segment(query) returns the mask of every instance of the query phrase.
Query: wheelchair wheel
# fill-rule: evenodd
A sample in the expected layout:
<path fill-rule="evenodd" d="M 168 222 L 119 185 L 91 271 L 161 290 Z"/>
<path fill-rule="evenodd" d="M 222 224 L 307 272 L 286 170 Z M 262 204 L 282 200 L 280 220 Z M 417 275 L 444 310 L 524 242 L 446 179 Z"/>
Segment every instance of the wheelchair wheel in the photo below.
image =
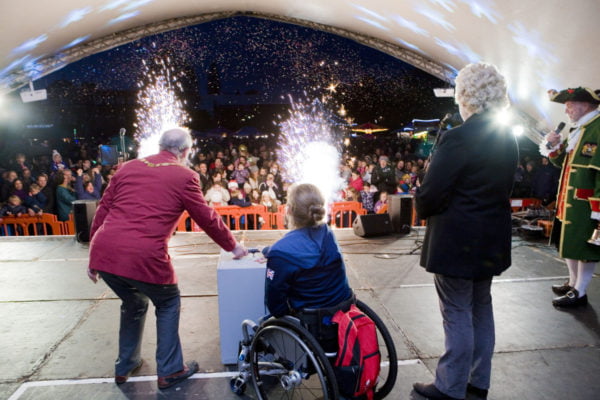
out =
<path fill-rule="evenodd" d="M 379 383 L 376 389 L 374 396 L 376 400 L 382 399 L 390 393 L 394 386 L 397 376 L 398 366 L 396 349 L 391 335 L 381 319 L 372 309 L 363 302 L 357 299 L 356 305 L 362 312 L 374 321 L 377 331 L 382 363 L 386 363 L 382 367 L 379 376 Z"/>
<path fill-rule="evenodd" d="M 253 339 L 249 353 L 251 368 L 252 384 L 259 399 L 312 399 L 337 400 L 339 396 L 337 384 L 333 370 L 321 347 L 313 336 L 297 322 L 289 319 L 272 319 L 265 322 L 256 333 Z"/>

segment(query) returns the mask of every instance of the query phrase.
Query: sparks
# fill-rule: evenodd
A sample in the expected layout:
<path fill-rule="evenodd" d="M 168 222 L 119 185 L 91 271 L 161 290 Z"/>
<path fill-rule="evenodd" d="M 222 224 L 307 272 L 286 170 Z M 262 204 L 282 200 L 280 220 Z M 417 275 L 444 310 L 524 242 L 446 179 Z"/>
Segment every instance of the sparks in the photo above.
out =
<path fill-rule="evenodd" d="M 136 111 L 136 127 L 135 138 L 139 142 L 138 157 L 144 157 L 158 152 L 158 142 L 161 134 L 167 129 L 184 126 L 190 122 L 190 118 L 183 108 L 183 103 L 179 100 L 177 92 L 181 92 L 181 86 L 177 81 L 177 75 L 174 75 L 168 57 L 166 60 L 158 59 L 152 64 L 156 69 L 150 67 L 147 62 L 143 62 L 144 80 L 138 84 L 140 88 L 137 97 L 138 107 Z"/>
<path fill-rule="evenodd" d="M 332 83 L 326 87 L 326 91 L 327 90 L 332 94 L 337 92 L 336 88 L 337 89 L 338 84 Z"/>
<path fill-rule="evenodd" d="M 337 134 L 332 127 L 329 114 L 323 107 L 321 102 L 315 101 L 309 106 L 300 103 L 296 103 L 292 101 L 292 107 L 289 118 L 281 124 L 281 133 L 279 141 L 278 158 L 281 162 L 285 178 L 298 183 L 312 183 L 318 187 L 328 204 L 338 199 L 339 190 L 343 188 L 343 181 L 339 175 L 340 155 L 337 145 L 340 141 Z"/>

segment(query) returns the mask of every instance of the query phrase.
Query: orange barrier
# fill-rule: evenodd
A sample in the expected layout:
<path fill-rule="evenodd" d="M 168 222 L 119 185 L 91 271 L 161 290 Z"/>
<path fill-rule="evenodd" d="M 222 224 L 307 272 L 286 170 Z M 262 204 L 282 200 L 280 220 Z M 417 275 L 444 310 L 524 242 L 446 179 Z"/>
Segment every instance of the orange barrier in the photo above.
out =
<path fill-rule="evenodd" d="M 541 200 L 534 198 L 510 198 L 512 212 L 526 211 L 529 206 L 536 206 L 536 207 L 541 205 Z"/>
<path fill-rule="evenodd" d="M 268 230 L 273 229 L 276 225 L 274 216 L 277 214 L 267 212 L 266 207 L 259 205 L 254 205 L 249 207 L 229 206 L 215 206 L 214 209 L 223 219 L 224 223 L 232 230 Z M 194 222 L 185 210 L 179 219 L 176 230 L 182 232 L 190 231 L 195 232 L 199 232 L 203 230 Z"/>
<path fill-rule="evenodd" d="M 280 205 L 275 213 L 268 212 L 265 206 L 254 205 L 249 207 L 229 206 L 214 206 L 215 211 L 220 214 L 227 226 L 234 230 L 257 230 L 286 229 L 285 223 L 286 205 Z M 3 221 L 0 225 L 0 235 L 16 235 L 20 236 L 43 235 L 75 235 L 74 218 L 73 214 L 69 214 L 69 220 L 64 222 L 58 221 L 56 215 L 47 213 L 40 216 L 27 216 L 15 217 L 11 216 L 3 217 Z M 330 205 L 330 222 L 333 227 L 350 228 L 357 215 L 365 215 L 366 211 L 360 202 L 352 201 L 337 202 Z M 185 210 L 181 215 L 176 226 L 176 231 L 183 232 L 189 231 L 196 232 L 203 231 L 191 218 Z M 425 225 L 424 220 L 419 221 L 414 212 L 413 225 Z M 534 204 L 528 201 L 527 205 Z"/>
<path fill-rule="evenodd" d="M 224 222 L 233 230 L 247 230 L 251 229 L 256 230 L 268 230 L 273 229 L 271 215 L 267 210 L 265 206 L 259 205 L 254 205 L 249 207 L 229 206 L 223 206 L 215 207 L 215 210 L 224 218 Z"/>
<path fill-rule="evenodd" d="M 187 211 L 184 211 L 181 215 L 176 228 L 176 231 L 181 232 L 191 231 L 194 232 L 198 232 L 202 231 L 201 229 L 193 220 L 189 215 Z"/>
<path fill-rule="evenodd" d="M 272 213 L 271 216 L 271 225 L 276 227 L 274 228 L 276 229 L 286 229 L 285 222 L 285 216 L 287 211 L 286 204 L 282 204 L 278 206 L 278 210 L 277 213 Z"/>
<path fill-rule="evenodd" d="M 381 214 L 389 212 L 388 211 L 388 206 L 389 205 L 385 204 L 377 211 L 377 214 Z"/>
<path fill-rule="evenodd" d="M 361 203 L 356 201 L 348 201 L 346 202 L 334 202 L 330 207 L 331 225 L 335 227 L 345 228 L 352 227 L 352 224 L 357 215 L 365 215 L 367 211 L 363 208 Z"/>
<path fill-rule="evenodd" d="M 62 235 L 67 234 L 65 224 L 62 222 L 58 221 L 56 216 L 52 214 L 43 214 L 40 216 L 35 216 L 23 215 L 19 217 L 15 216 L 8 216 L 2 217 L 2 223 L 0 223 L 0 231 L 3 235 L 10 236 L 21 236 L 44 235 Z"/>

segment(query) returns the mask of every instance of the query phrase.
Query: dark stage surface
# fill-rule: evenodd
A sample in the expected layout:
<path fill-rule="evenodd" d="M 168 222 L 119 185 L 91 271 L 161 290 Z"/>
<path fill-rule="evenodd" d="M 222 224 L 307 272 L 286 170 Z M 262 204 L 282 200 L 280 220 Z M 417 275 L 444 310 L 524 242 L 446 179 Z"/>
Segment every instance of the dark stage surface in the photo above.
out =
<path fill-rule="evenodd" d="M 218 248 L 204 234 L 188 233 L 174 236 L 170 244 L 183 298 L 180 331 L 185 357 L 199 361 L 200 372 L 187 381 L 162 392 L 157 390 L 154 354 L 156 341 L 153 310 L 149 310 L 142 354 L 145 364 L 131 381 L 118 387 L 113 382 L 113 367 L 116 356 L 119 307 L 120 302 L 104 283 L 93 285 L 86 275 L 88 248 L 68 237 L 0 238 L 0 399 L 241 399 L 229 391 L 229 380 L 234 368 L 222 365 L 220 360 L 217 279 Z M 489 399 L 574 400 L 594 400 L 600 398 L 600 329 L 597 313 L 600 308 L 600 280 L 596 274 L 589 288 L 590 305 L 575 310 L 559 311 L 553 308 L 550 286 L 565 279 L 568 271 L 553 249 L 540 242 L 526 242 L 516 236 L 513 245 L 513 266 L 493 283 L 497 338 Z M 400 366 L 396 385 L 389 399 L 422 399 L 411 390 L 414 381 L 432 382 L 437 360 L 443 350 L 443 332 L 432 276 L 418 266 L 418 242 L 424 231 L 408 235 L 365 239 L 355 236 L 351 230 L 342 229 L 335 231 L 345 256 L 350 282 L 359 297 L 377 311 L 391 332 L 396 344 Z M 247 246 L 264 246 L 284 235 L 282 231 L 244 233 Z M 253 398 L 253 391 L 248 388 L 246 398 Z"/>

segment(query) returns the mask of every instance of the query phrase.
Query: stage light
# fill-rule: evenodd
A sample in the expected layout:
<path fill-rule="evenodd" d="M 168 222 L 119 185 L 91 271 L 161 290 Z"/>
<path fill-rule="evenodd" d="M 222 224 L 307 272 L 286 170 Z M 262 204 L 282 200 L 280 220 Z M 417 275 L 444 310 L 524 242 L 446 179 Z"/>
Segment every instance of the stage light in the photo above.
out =
<path fill-rule="evenodd" d="M 47 93 L 45 89 L 39 90 L 34 90 L 33 84 L 30 80 L 29 85 L 30 90 L 24 90 L 19 93 L 24 104 L 25 103 L 45 100 L 47 99 Z"/>
<path fill-rule="evenodd" d="M 439 98 L 444 97 L 454 97 L 454 88 L 434 88 L 433 91 L 434 91 L 434 95 Z"/>
<path fill-rule="evenodd" d="M 507 126 L 512 125 L 513 119 L 514 117 L 512 113 L 509 109 L 505 108 L 497 112 L 495 118 L 497 123 Z"/>
<path fill-rule="evenodd" d="M 512 129 L 513 134 L 516 136 L 520 136 L 523 134 L 525 130 L 523 126 L 521 125 L 515 125 Z"/>

